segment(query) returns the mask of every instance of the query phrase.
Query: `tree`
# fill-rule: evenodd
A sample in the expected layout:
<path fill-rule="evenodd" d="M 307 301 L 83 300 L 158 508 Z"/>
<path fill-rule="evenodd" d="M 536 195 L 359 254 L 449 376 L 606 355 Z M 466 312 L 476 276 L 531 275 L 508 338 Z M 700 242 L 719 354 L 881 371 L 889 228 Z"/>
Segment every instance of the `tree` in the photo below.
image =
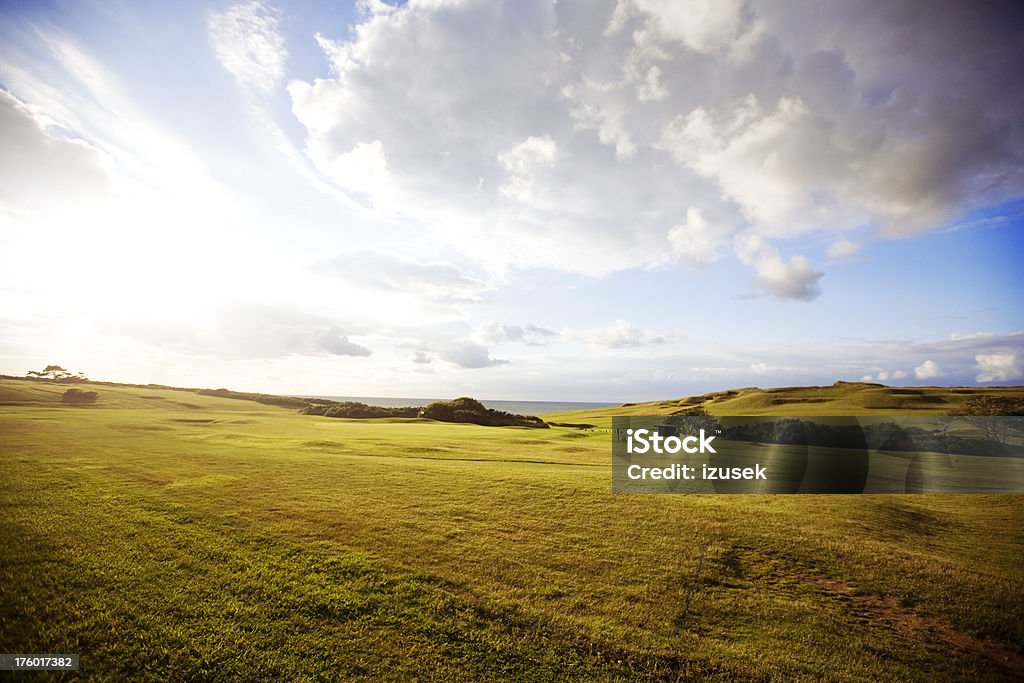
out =
<path fill-rule="evenodd" d="M 986 438 L 1006 446 L 1013 440 L 1020 441 L 1024 436 L 1024 399 L 1015 397 L 997 396 L 976 396 L 968 399 L 958 408 L 950 412 L 951 417 L 944 426 L 943 437 L 947 434 L 955 423 L 966 424 L 979 432 Z"/>
<path fill-rule="evenodd" d="M 61 382 L 80 381 L 86 381 L 87 377 L 83 372 L 73 373 L 58 365 L 47 365 L 42 371 L 28 371 L 26 376 Z"/>

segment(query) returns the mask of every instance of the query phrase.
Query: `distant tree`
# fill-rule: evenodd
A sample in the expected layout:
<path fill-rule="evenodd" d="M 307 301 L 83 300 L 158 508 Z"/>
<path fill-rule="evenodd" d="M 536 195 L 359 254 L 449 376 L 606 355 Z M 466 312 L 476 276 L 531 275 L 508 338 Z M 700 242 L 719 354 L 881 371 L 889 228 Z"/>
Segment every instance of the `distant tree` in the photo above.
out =
<path fill-rule="evenodd" d="M 1024 439 L 1024 426 L 1019 416 L 1024 416 L 1024 399 L 1015 397 L 995 396 L 977 396 L 968 399 L 958 408 L 950 412 L 952 418 L 946 424 L 943 430 L 944 436 L 957 423 L 966 424 L 983 434 L 987 438 L 1007 446 L 1011 441 Z"/>
<path fill-rule="evenodd" d="M 95 403 L 98 397 L 98 393 L 93 391 L 85 391 L 73 388 L 67 390 L 62 396 L 62 403 L 74 405 L 83 405 Z"/>
<path fill-rule="evenodd" d="M 1001 396 L 983 396 L 970 397 L 960 406 L 949 414 L 956 416 L 1024 416 L 1024 398 Z"/>
<path fill-rule="evenodd" d="M 675 412 L 665 420 L 666 424 L 673 425 L 688 434 L 695 433 L 701 429 L 708 431 L 716 430 L 721 428 L 720 422 L 714 417 L 710 415 L 702 405 L 696 405 Z"/>
<path fill-rule="evenodd" d="M 28 371 L 25 376 L 61 382 L 88 381 L 86 375 L 82 372 L 72 373 L 61 366 L 57 365 L 49 365 L 40 371 Z"/>
<path fill-rule="evenodd" d="M 42 371 L 29 371 L 26 376 L 33 376 L 42 379 L 59 380 L 71 377 L 73 374 L 61 366 L 57 365 L 47 365 Z"/>

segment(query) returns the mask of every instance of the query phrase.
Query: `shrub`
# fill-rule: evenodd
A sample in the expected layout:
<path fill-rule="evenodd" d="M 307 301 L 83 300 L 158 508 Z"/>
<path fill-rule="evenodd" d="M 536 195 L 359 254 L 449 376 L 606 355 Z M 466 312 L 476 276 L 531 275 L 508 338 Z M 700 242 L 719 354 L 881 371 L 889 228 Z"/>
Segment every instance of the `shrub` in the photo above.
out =
<path fill-rule="evenodd" d="M 81 405 L 92 404 L 96 402 L 98 398 L 98 393 L 93 391 L 84 391 L 72 388 L 67 390 L 62 396 L 62 403 L 74 405 Z"/>
<path fill-rule="evenodd" d="M 325 405 L 321 404 L 309 405 L 298 412 L 302 414 L 354 419 L 385 418 L 414 418 L 418 416 L 419 409 L 415 407 L 398 407 L 394 408 L 368 405 L 360 402 L 344 401 Z"/>
<path fill-rule="evenodd" d="M 501 411 L 486 408 L 481 402 L 469 397 L 462 397 L 449 401 L 440 401 L 432 403 L 419 410 L 419 416 L 426 418 L 445 422 L 468 423 L 486 426 L 518 426 L 534 428 L 548 428 L 549 425 L 539 418 L 534 416 L 517 415 Z"/>

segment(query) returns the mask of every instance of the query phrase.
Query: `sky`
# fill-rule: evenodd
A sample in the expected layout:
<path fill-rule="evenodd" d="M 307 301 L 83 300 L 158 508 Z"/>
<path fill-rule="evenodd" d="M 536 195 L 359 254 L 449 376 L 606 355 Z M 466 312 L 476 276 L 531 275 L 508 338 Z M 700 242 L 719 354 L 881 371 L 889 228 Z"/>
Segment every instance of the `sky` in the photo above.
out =
<path fill-rule="evenodd" d="M 1016 2 L 705 0 L 434 0 L 334 2 L 74 2 L 0 2 L 0 372 L 17 376 L 52 363 L 105 380 L 297 394 L 624 402 L 676 397 L 720 389 L 869 381 L 906 386 L 1024 384 L 1024 7 Z"/>

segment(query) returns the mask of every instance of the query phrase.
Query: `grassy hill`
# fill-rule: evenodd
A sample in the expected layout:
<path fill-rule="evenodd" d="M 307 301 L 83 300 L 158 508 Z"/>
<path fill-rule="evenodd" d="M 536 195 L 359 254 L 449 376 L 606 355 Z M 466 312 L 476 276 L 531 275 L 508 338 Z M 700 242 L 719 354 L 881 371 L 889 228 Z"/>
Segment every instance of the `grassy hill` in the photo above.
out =
<path fill-rule="evenodd" d="M 830 386 L 791 387 L 762 389 L 757 387 L 720 391 L 678 399 L 637 403 L 605 408 L 547 414 L 545 420 L 562 422 L 585 422 L 608 428 L 614 415 L 668 415 L 679 414 L 700 405 L 713 415 L 789 415 L 793 416 L 832 415 L 947 414 L 972 397 L 986 395 L 1024 397 L 1024 387 L 891 387 L 878 384 L 855 382 L 838 382 Z"/>
<path fill-rule="evenodd" d="M 81 384 L 101 394 L 96 405 L 72 407 L 59 402 L 68 385 L 0 379 L 0 652 L 79 652 L 85 679 L 134 680 L 274 679 L 279 680 L 829 680 L 850 681 L 999 680 L 1024 674 L 1024 496 L 612 496 L 607 434 L 556 427 L 544 430 L 439 423 L 415 419 L 352 420 L 301 415 L 291 408 L 162 388 Z M 823 395 L 763 391 L 711 398 L 712 412 L 755 397 L 816 398 L 874 390 L 859 385 L 822 389 Z"/>

